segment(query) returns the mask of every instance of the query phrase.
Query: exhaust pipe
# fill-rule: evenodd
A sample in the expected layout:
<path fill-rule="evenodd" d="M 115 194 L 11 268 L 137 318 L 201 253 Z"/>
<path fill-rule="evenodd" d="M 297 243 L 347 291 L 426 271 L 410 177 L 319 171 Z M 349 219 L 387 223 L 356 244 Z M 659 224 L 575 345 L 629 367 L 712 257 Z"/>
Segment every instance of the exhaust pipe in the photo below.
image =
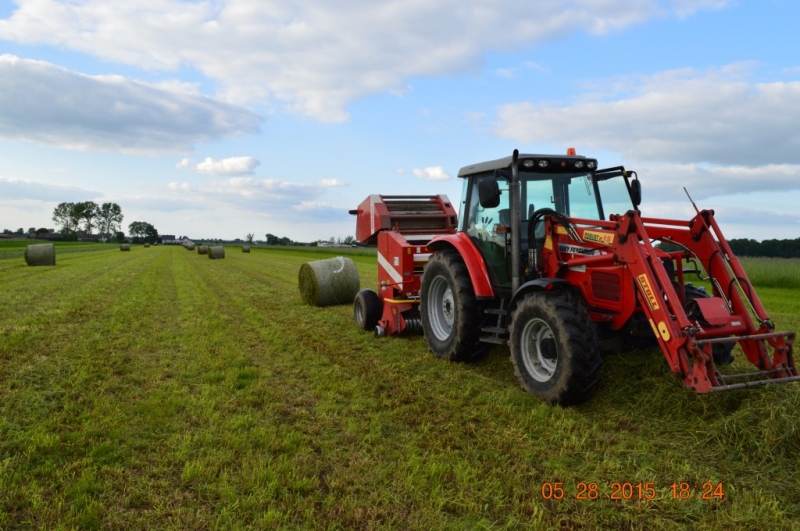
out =
<path fill-rule="evenodd" d="M 518 161 L 519 151 L 515 149 L 512 156 L 511 180 L 509 188 L 510 216 L 511 220 L 510 224 L 511 238 L 511 272 L 512 294 L 516 293 L 520 285 L 521 254 L 520 213 L 520 195 L 518 171 Z"/>

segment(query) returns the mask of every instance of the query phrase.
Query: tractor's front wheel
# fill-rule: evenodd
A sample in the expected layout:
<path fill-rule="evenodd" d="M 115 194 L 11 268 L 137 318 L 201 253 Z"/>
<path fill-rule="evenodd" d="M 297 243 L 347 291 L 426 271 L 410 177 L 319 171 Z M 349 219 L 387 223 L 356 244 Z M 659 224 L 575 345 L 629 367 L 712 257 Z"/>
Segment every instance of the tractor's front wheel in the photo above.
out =
<path fill-rule="evenodd" d="M 468 271 L 460 255 L 454 251 L 439 251 L 432 256 L 425 267 L 422 278 L 420 292 L 420 311 L 423 330 L 430 349 L 436 357 L 453 361 L 469 361 L 477 359 L 488 351 L 488 345 L 479 342 L 480 328 L 483 317 L 482 307 L 475 297 Z"/>
<path fill-rule="evenodd" d="M 577 404 L 588 400 L 595 392 L 599 383 L 598 371 L 602 363 L 596 331 L 584 306 L 575 298 L 565 293 L 549 292 L 538 292 L 527 295 L 515 309 L 511 322 L 509 343 L 515 374 L 524 390 L 548 402 L 563 405 Z"/>

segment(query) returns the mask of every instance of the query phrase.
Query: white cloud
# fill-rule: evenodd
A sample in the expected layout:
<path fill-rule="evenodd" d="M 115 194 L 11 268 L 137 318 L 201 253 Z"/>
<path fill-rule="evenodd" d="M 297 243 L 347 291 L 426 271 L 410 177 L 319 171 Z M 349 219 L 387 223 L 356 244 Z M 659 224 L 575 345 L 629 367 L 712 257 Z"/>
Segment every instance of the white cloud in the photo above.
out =
<path fill-rule="evenodd" d="M 350 184 L 337 178 L 331 178 L 329 179 L 321 179 L 319 182 L 321 186 L 328 187 L 344 187 Z"/>
<path fill-rule="evenodd" d="M 318 202 L 302 201 L 302 202 L 292 207 L 295 210 L 301 211 L 318 210 L 324 209 L 331 208 L 331 205 L 322 202 Z"/>
<path fill-rule="evenodd" d="M 172 182 L 168 184 L 168 188 L 171 190 L 176 191 L 191 191 L 191 185 L 187 182 L 180 183 L 176 182 Z"/>
<path fill-rule="evenodd" d="M 703 72 L 688 69 L 663 72 L 652 76 L 608 82 L 608 86 L 634 86 L 630 96 L 591 95 L 571 105 L 560 107 L 523 102 L 505 105 L 498 109 L 499 119 L 494 131 L 500 136 L 526 143 L 544 142 L 615 150 L 626 159 L 726 165 L 759 166 L 770 164 L 800 164 L 800 82 L 750 83 L 746 81 L 747 65 L 734 65 L 721 69 Z"/>
<path fill-rule="evenodd" d="M 86 189 L 75 186 L 66 186 L 40 182 L 25 179 L 0 177 L 0 198 L 5 198 L 19 200 L 30 200 L 50 202 L 70 202 L 94 200 L 102 196 L 101 192 Z"/>
<path fill-rule="evenodd" d="M 175 167 L 179 169 L 186 169 L 200 173 L 224 176 L 236 176 L 253 174 L 255 169 L 261 162 L 251 156 L 243 156 L 241 157 L 231 157 L 218 160 L 208 157 L 199 163 L 187 158 L 182 159 Z"/>
<path fill-rule="evenodd" d="M 23 59 L 10 55 L 1 55 L 0 60 L 0 138 L 31 141 L 58 146 L 66 149 L 110 151 L 152 154 L 185 150 L 197 143 L 224 137 L 258 132 L 260 118 L 248 109 L 196 94 L 126 79 L 119 76 L 90 76 L 70 71 L 46 62 Z"/>
<path fill-rule="evenodd" d="M 254 208 L 261 206 L 272 208 L 287 209 L 289 205 L 321 195 L 324 190 L 320 186 L 301 183 L 294 183 L 275 178 L 267 179 L 259 179 L 247 177 L 237 177 L 228 179 L 215 181 L 199 189 L 207 196 L 219 200 L 251 203 Z"/>
<path fill-rule="evenodd" d="M 682 187 L 686 187 L 695 201 L 708 198 L 757 192 L 785 192 L 793 190 L 800 190 L 800 165 L 766 165 L 757 167 L 739 166 L 714 166 L 695 164 L 661 164 L 634 163 L 626 164 L 627 168 L 637 171 L 643 185 L 643 196 L 645 201 L 688 201 Z"/>
<path fill-rule="evenodd" d="M 655 17 L 685 16 L 701 9 L 723 7 L 727 0 L 554 0 L 538 2 L 535 9 L 520 0 L 455 0 L 391 2 L 308 0 L 229 0 L 225 2 L 186 2 L 175 0 L 149 0 L 138 2 L 109 2 L 105 0 L 17 0 L 17 7 L 9 18 L 0 20 L 0 34 L 5 40 L 28 45 L 45 44 L 90 54 L 103 60 L 152 70 L 173 71 L 186 66 L 197 70 L 221 85 L 221 97 L 234 102 L 274 101 L 296 112 L 325 121 L 347 120 L 346 105 L 353 100 L 381 92 L 406 93 L 409 79 L 468 72 L 478 69 L 485 53 L 514 50 L 581 31 L 602 35 Z"/>
<path fill-rule="evenodd" d="M 413 174 L 417 177 L 422 179 L 434 181 L 442 181 L 451 179 L 451 177 L 442 166 L 433 166 L 422 169 L 416 168 L 412 170 Z"/>

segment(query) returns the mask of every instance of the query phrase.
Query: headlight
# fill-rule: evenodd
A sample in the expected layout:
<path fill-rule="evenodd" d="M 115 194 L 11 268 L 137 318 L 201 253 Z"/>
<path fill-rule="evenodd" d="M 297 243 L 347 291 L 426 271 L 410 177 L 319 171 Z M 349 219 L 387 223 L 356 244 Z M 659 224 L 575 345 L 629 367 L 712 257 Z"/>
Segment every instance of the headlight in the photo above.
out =
<path fill-rule="evenodd" d="M 590 160 L 586 162 L 586 164 L 587 168 L 592 169 L 594 169 L 596 166 L 596 161 L 592 160 Z"/>
<path fill-rule="evenodd" d="M 584 167 L 584 162 L 580 160 L 577 161 L 575 161 L 574 166 L 574 167 L 579 169 Z"/>
<path fill-rule="evenodd" d="M 538 161 L 538 165 L 540 168 L 544 168 L 548 166 L 549 162 L 546 160 L 543 159 Z"/>

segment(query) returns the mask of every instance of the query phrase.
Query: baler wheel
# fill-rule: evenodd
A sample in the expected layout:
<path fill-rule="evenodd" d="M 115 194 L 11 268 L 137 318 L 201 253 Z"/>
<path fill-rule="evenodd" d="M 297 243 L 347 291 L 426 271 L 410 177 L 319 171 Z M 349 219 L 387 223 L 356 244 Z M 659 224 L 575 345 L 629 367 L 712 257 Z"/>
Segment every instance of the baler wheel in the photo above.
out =
<path fill-rule="evenodd" d="M 457 251 L 436 251 L 425 267 L 420 288 L 420 311 L 423 331 L 430 349 L 436 357 L 453 361 L 473 361 L 485 355 L 490 345 L 479 342 L 480 331 L 483 315 L 481 304 L 476 298 L 466 266 Z"/>
<path fill-rule="evenodd" d="M 551 403 L 571 405 L 587 401 L 595 392 L 599 383 L 598 373 L 602 362 L 596 331 L 585 307 L 574 297 L 566 293 L 550 292 L 538 292 L 527 295 L 519 304 L 514 312 L 511 324 L 509 344 L 512 363 L 523 390 Z"/>
<path fill-rule="evenodd" d="M 356 295 L 353 306 L 354 310 L 354 319 L 357 326 L 361 329 L 367 331 L 374 331 L 380 319 L 382 312 L 382 301 L 375 291 L 369 289 L 365 289 L 359 291 Z"/>

